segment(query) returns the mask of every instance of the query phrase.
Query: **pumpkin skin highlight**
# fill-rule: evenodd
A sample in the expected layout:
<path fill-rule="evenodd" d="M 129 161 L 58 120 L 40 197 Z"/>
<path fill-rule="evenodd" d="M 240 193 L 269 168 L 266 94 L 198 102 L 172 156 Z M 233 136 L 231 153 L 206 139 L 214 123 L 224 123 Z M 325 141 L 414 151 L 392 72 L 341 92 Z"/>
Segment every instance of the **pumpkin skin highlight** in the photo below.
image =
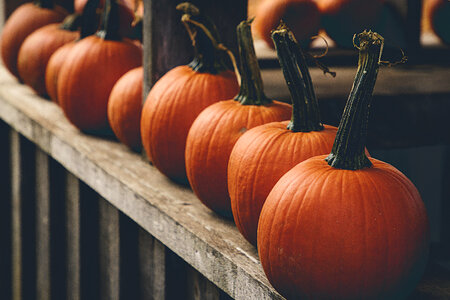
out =
<path fill-rule="evenodd" d="M 287 129 L 289 121 L 270 123 L 256 127 L 246 132 L 236 143 L 231 153 L 228 165 L 228 186 L 231 202 L 231 206 L 236 226 L 245 238 L 256 247 L 258 221 L 261 210 L 268 195 L 278 180 L 295 165 L 311 157 L 328 153 L 330 152 L 338 129 L 334 126 L 324 125 L 324 130 L 307 132 L 294 132 Z"/>
<path fill-rule="evenodd" d="M 269 195 L 262 210 L 258 228 L 258 248 L 261 262 L 269 280 L 280 293 L 289 298 L 303 297 L 307 299 L 328 299 L 331 295 L 335 299 L 399 299 L 406 297 L 418 282 L 425 267 L 429 241 L 428 222 L 424 205 L 416 188 L 403 174 L 389 164 L 370 158 L 373 167 L 355 171 L 336 169 L 329 166 L 325 161 L 326 156 L 318 156 L 300 163 L 280 179 Z"/>
<path fill-rule="evenodd" d="M 28 85 L 39 95 L 46 96 L 47 92 L 45 82 L 45 74 L 48 61 L 54 52 L 63 45 L 75 40 L 79 37 L 79 33 L 75 31 L 64 30 L 60 28 L 60 24 L 49 24 L 35 31 L 24 40 L 19 52 L 17 65 L 20 76 L 24 83 Z"/>
<path fill-rule="evenodd" d="M 308 45 L 312 36 L 317 35 L 320 28 L 320 14 L 317 4 L 311 0 L 266 0 L 259 5 L 255 18 L 252 24 L 252 30 L 255 35 L 256 36 L 263 39 L 269 47 L 274 48 L 274 46 L 269 33 L 278 25 L 281 19 L 287 24 L 294 33 L 298 40 L 303 41 L 307 40 Z"/>
<path fill-rule="evenodd" d="M 234 100 L 228 100 L 211 105 L 202 112 L 194 122 L 189 132 L 186 147 L 186 168 L 189 181 L 194 192 L 203 203 L 212 210 L 224 216 L 231 216 L 231 205 L 227 183 L 227 170 L 229 158 L 234 145 L 244 132 L 254 127 L 267 123 L 289 119 L 291 115 L 291 105 L 276 101 L 265 105 L 243 105 Z"/>
<path fill-rule="evenodd" d="M 68 14 L 61 6 L 55 6 L 55 9 L 41 8 L 31 3 L 27 3 L 18 7 L 10 16 L 3 27 L 1 35 L 1 53 L 3 61 L 6 67 L 15 77 L 19 78 L 19 73 L 17 67 L 17 59 L 20 48 L 25 38 L 37 29 L 48 24 L 61 22 Z"/>
<path fill-rule="evenodd" d="M 143 67 L 139 67 L 131 70 L 121 77 L 114 86 L 109 98 L 108 105 L 108 117 L 109 123 L 114 133 L 119 140 L 130 148 L 138 151 L 141 147 L 140 121 L 142 106 L 143 74 Z"/>
<path fill-rule="evenodd" d="M 225 71 L 218 74 L 202 73 L 194 71 L 191 67 L 185 65 L 174 68 L 159 79 L 150 92 L 144 105 L 141 120 L 141 128 L 142 142 L 148 156 L 158 170 L 175 181 L 186 182 L 185 149 L 189 129 L 194 121 L 203 109 L 216 102 L 231 98 L 237 94 L 239 87 L 235 75 L 232 71 Z"/>
<path fill-rule="evenodd" d="M 76 42 L 72 42 L 64 45 L 55 51 L 50 58 L 47 64 L 45 75 L 46 90 L 48 95 L 53 102 L 59 104 L 57 93 L 57 85 L 59 73 L 62 66 L 66 60 L 68 55 L 73 47 L 75 46 Z"/>
<path fill-rule="evenodd" d="M 109 124 L 107 118 L 107 104 L 111 90 L 119 78 L 128 71 L 141 65 L 142 55 L 142 51 L 140 47 L 127 40 L 120 41 L 104 40 L 96 36 L 89 36 L 76 43 L 68 55 L 66 61 L 61 68 L 58 78 L 57 88 L 58 100 L 65 114 L 69 121 L 82 131 L 95 132 L 101 132 L 109 129 Z"/>

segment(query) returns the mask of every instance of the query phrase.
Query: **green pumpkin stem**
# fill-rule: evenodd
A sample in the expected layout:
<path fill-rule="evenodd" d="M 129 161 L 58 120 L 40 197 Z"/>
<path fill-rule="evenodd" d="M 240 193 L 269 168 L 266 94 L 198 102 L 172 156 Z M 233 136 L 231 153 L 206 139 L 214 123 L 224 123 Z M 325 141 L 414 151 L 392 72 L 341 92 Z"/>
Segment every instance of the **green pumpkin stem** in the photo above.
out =
<path fill-rule="evenodd" d="M 187 31 L 192 41 L 192 43 L 195 49 L 195 55 L 193 60 L 189 65 L 195 72 L 217 74 L 228 69 L 224 61 L 224 52 L 228 50 L 220 41 L 220 37 L 217 29 L 213 21 L 209 17 L 202 14 L 196 6 L 188 2 L 184 2 L 177 5 L 176 9 L 184 13 L 181 20 Z"/>
<path fill-rule="evenodd" d="M 73 14 L 68 15 L 63 21 L 59 27 L 60 29 L 70 31 L 76 31 L 80 28 L 82 20 L 82 16 L 81 15 L 77 13 L 73 13 Z"/>
<path fill-rule="evenodd" d="M 346 104 L 331 153 L 326 159 L 329 165 L 335 168 L 351 170 L 357 170 L 367 168 L 373 165 L 366 155 L 365 150 L 366 141 L 371 100 L 379 68 L 381 55 L 384 43 L 384 38 L 375 32 L 365 31 L 358 35 L 360 43 L 359 48 L 359 57 L 357 74 L 356 74 L 352 89 Z"/>
<path fill-rule="evenodd" d="M 241 81 L 240 92 L 234 99 L 244 105 L 264 105 L 273 102 L 265 95 L 260 70 L 256 56 L 251 31 L 251 24 L 253 20 L 244 20 L 237 27 L 237 34 L 240 58 Z"/>
<path fill-rule="evenodd" d="M 324 128 L 321 122 L 319 107 L 312 83 L 311 77 L 308 69 L 304 55 L 301 49 L 291 31 L 282 23 L 276 30 L 272 32 L 272 36 L 283 73 L 291 95 L 293 110 L 291 120 L 287 128 L 294 132 L 301 132 L 320 131 Z"/>
<path fill-rule="evenodd" d="M 53 0 L 34 0 L 34 5 L 39 7 L 42 8 L 48 9 L 52 9 L 54 8 L 54 4 Z"/>
<path fill-rule="evenodd" d="M 119 33 L 120 22 L 119 21 L 119 8 L 118 4 L 116 0 L 106 0 L 105 7 L 102 14 L 102 22 L 100 28 L 96 35 L 102 39 L 107 40 L 120 41 L 122 38 Z"/>
<path fill-rule="evenodd" d="M 98 24 L 97 9 L 99 5 L 99 0 L 88 0 L 84 7 L 81 17 L 80 40 L 88 36 L 92 35 L 96 32 L 98 28 Z"/>

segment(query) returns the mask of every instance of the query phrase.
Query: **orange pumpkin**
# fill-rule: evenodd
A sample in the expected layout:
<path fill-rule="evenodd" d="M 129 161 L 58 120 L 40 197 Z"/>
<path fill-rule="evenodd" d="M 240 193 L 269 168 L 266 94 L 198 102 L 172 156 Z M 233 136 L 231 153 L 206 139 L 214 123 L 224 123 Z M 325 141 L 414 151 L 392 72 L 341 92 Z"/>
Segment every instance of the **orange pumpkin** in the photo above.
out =
<path fill-rule="evenodd" d="M 258 250 L 262 265 L 270 282 L 281 294 L 290 299 L 405 299 L 418 282 L 425 268 L 429 241 L 429 227 L 425 207 L 417 190 L 408 178 L 391 165 L 366 156 L 364 149 L 370 104 L 379 66 L 379 60 L 384 39 L 376 33 L 364 32 L 359 35 L 360 43 L 359 66 L 352 91 L 347 102 L 331 154 L 311 158 L 297 165 L 283 176 L 272 189 L 262 209 L 258 227 Z"/>
<path fill-rule="evenodd" d="M 263 205 L 269 193 L 278 180 L 288 171 L 297 164 L 311 157 L 327 153 L 331 151 L 337 128 L 329 125 L 321 125 L 319 109 L 306 62 L 302 52 L 291 32 L 284 28 L 280 28 L 271 33 L 273 37 L 285 78 L 291 93 L 293 107 L 291 121 L 274 122 L 256 127 L 243 134 L 236 143 L 231 153 L 228 165 L 228 187 L 233 215 L 237 228 L 249 242 L 256 246 L 257 228 L 260 213 Z"/>
<path fill-rule="evenodd" d="M 320 14 L 316 3 L 312 0 L 264 0 L 258 7 L 252 28 L 253 32 L 255 36 L 264 40 L 269 47 L 273 48 L 270 32 L 276 28 L 281 19 L 290 27 L 297 38 L 301 41 L 305 41 L 308 45 L 311 37 L 318 34 L 320 26 Z"/>
<path fill-rule="evenodd" d="M 17 59 L 20 47 L 27 36 L 37 29 L 45 25 L 53 23 L 59 23 L 67 16 L 67 12 L 60 6 L 54 6 L 52 0 L 40 0 L 33 3 L 27 3 L 20 6 L 12 13 L 3 27 L 1 35 L 1 53 L 3 61 L 6 67 L 14 76 L 19 77 L 19 74 L 17 68 Z"/>
<path fill-rule="evenodd" d="M 267 123 L 289 119 L 291 112 L 291 105 L 271 100 L 265 96 L 260 73 L 253 46 L 250 28 L 250 22 L 244 20 L 238 27 L 238 36 L 242 78 L 240 91 L 234 100 L 221 101 L 206 108 L 197 118 L 192 125 L 187 138 L 186 149 L 186 167 L 188 179 L 194 192 L 205 205 L 219 214 L 231 217 L 231 205 L 227 185 L 227 166 L 232 149 L 239 137 L 251 128 Z"/>
<path fill-rule="evenodd" d="M 384 0 L 316 0 L 320 12 L 322 16 L 322 26 L 330 37 L 340 46 L 349 48 L 353 48 L 352 38 L 354 34 L 368 28 L 373 28 L 376 24 L 383 7 Z"/>
<path fill-rule="evenodd" d="M 95 133 L 104 133 L 109 127 L 107 116 L 107 104 L 110 93 L 117 80 L 129 70 L 141 65 L 142 59 L 142 51 L 140 47 L 128 40 L 122 40 L 117 28 L 118 8 L 116 2 L 108 0 L 104 12 L 102 25 L 96 36 L 89 36 L 78 42 L 72 48 L 60 70 L 58 78 L 57 89 L 58 100 L 67 118 L 80 130 Z"/>
<path fill-rule="evenodd" d="M 139 67 L 131 70 L 121 77 L 114 86 L 109 98 L 108 105 L 108 117 L 109 123 L 116 137 L 124 144 L 133 149 L 137 150 L 141 148 L 140 121 L 142 106 L 143 76 L 143 67 Z"/>
<path fill-rule="evenodd" d="M 202 110 L 213 103 L 233 97 L 238 92 L 238 85 L 235 75 L 223 62 L 223 51 L 215 48 L 213 44 L 203 31 L 196 29 L 196 56 L 190 65 L 176 67 L 167 73 L 156 82 L 149 94 L 143 108 L 141 120 L 141 128 L 142 142 L 147 154 L 159 171 L 175 181 L 186 182 L 186 174 L 184 157 L 187 134 L 193 122 Z M 218 40 L 218 34 L 213 23 L 201 15 L 191 17 L 205 26 L 216 40 Z"/>
<path fill-rule="evenodd" d="M 45 72 L 47 64 L 52 54 L 59 48 L 65 44 L 75 40 L 79 37 L 78 27 L 79 27 L 80 15 L 69 15 L 62 24 L 50 24 L 36 30 L 25 39 L 21 47 L 19 52 L 17 65 L 20 77 L 24 83 L 30 86 L 38 94 L 45 97 L 47 94 L 45 83 Z"/>
<path fill-rule="evenodd" d="M 56 50 L 52 55 L 48 61 L 45 72 L 45 84 L 47 93 L 51 100 L 58 104 L 57 95 L 57 84 L 59 72 L 63 64 L 66 60 L 68 55 L 75 44 L 75 43 L 84 38 L 95 33 L 98 27 L 98 21 L 96 13 L 98 0 L 89 0 L 89 5 L 84 7 L 85 8 L 82 14 L 82 22 L 81 22 L 79 39 L 76 41 L 68 43 L 61 47 Z"/>

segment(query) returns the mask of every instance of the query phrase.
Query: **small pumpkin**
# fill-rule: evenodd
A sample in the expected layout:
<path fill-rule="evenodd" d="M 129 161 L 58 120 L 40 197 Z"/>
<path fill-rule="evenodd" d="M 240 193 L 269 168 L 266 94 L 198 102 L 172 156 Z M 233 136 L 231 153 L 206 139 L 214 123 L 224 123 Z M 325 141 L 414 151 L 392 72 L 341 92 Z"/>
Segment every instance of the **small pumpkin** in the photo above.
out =
<path fill-rule="evenodd" d="M 108 117 L 109 123 L 116 137 L 124 144 L 132 149 L 139 150 L 141 147 L 140 122 L 142 107 L 143 73 L 143 67 L 138 67 L 127 72 L 120 78 L 114 86 L 111 92 L 108 103 Z"/>
<path fill-rule="evenodd" d="M 30 86 L 38 95 L 45 96 L 47 95 L 45 84 L 45 72 L 49 59 L 54 52 L 63 45 L 75 40 L 79 37 L 78 29 L 81 16 L 73 14 L 67 17 L 62 24 L 52 24 L 46 25 L 36 30 L 25 39 L 21 47 L 19 52 L 17 65 L 19 74 L 24 83 Z"/>
<path fill-rule="evenodd" d="M 238 90 L 238 83 L 235 75 L 225 64 L 223 60 L 224 51 L 217 48 L 216 44 L 220 43 L 217 29 L 210 19 L 200 14 L 197 8 L 191 4 L 183 3 L 177 7 L 183 11 L 185 18 L 187 17 L 203 25 L 214 40 L 215 44 L 199 27 L 193 27 L 196 32 L 195 39 L 196 54 L 194 59 L 189 65 L 179 66 L 171 70 L 158 80 L 152 88 L 147 98 L 142 111 L 141 124 L 142 143 L 148 156 L 159 171 L 175 181 L 186 182 L 186 173 L 184 156 L 187 135 L 189 129 L 196 118 L 203 109 L 216 102 L 234 97 Z M 190 15 L 190 11 L 196 11 L 196 15 Z"/>
<path fill-rule="evenodd" d="M 253 32 L 255 36 L 264 40 L 269 47 L 273 48 L 270 32 L 278 25 L 281 19 L 291 28 L 295 36 L 304 44 L 309 44 L 311 37 L 317 35 L 320 28 L 320 14 L 317 4 L 312 0 L 264 0 L 258 7 L 252 27 Z"/>
<path fill-rule="evenodd" d="M 291 94 L 292 104 L 292 114 L 291 121 L 274 122 L 255 127 L 242 135 L 235 145 L 231 153 L 228 165 L 228 187 L 233 215 L 237 228 L 248 241 L 256 246 L 257 228 L 260 213 L 263 205 L 269 193 L 278 180 L 288 171 L 297 164 L 311 157 L 329 153 L 333 144 L 337 129 L 336 127 L 322 124 L 317 100 L 303 52 L 297 43 L 291 31 L 282 25 L 272 33 L 281 66 Z"/>
<path fill-rule="evenodd" d="M 193 123 L 188 134 L 186 146 L 186 167 L 188 179 L 194 192 L 203 203 L 212 210 L 221 215 L 232 217 L 231 204 L 227 184 L 227 168 L 230 155 L 234 145 L 237 141 L 247 130 L 266 123 L 290 119 L 291 111 L 291 105 L 271 100 L 266 97 L 263 90 L 263 85 L 257 60 L 255 54 L 249 21 L 243 21 L 237 27 L 241 69 L 241 86 L 239 94 L 233 99 L 216 103 L 203 110 Z"/>
<path fill-rule="evenodd" d="M 429 227 L 426 211 L 419 193 L 411 181 L 397 169 L 387 163 L 365 156 L 365 147 L 371 98 L 378 71 L 383 39 L 380 35 L 372 32 L 359 33 L 360 46 L 359 65 L 355 80 L 341 120 L 331 154 L 311 158 L 297 165 L 283 176 L 272 189 L 262 209 L 258 227 L 258 251 L 262 266 L 271 284 L 284 296 L 290 299 L 405 299 L 419 281 L 426 264 L 429 239 Z"/>
<path fill-rule="evenodd" d="M 59 72 L 63 64 L 66 60 L 69 53 L 76 43 L 84 38 L 93 34 L 97 31 L 98 25 L 98 21 L 96 12 L 99 0 L 89 0 L 87 5 L 84 8 L 81 18 L 80 30 L 79 39 L 75 41 L 66 44 L 56 50 L 52 55 L 48 61 L 45 72 L 45 84 L 47 93 L 51 100 L 59 104 L 57 98 L 57 85 Z"/>
<path fill-rule="evenodd" d="M 20 77 L 17 68 L 17 59 L 20 47 L 27 36 L 37 29 L 45 25 L 53 23 L 60 23 L 69 13 L 60 6 L 54 5 L 52 0 L 37 0 L 32 3 L 27 3 L 20 6 L 14 11 L 8 19 L 3 27 L 1 35 L 1 53 L 3 61 L 6 67 L 15 77 Z"/>
<path fill-rule="evenodd" d="M 82 131 L 94 133 L 106 133 L 110 130 L 107 118 L 107 104 L 110 93 L 114 85 L 120 77 L 128 71 L 141 65 L 142 61 L 142 49 L 130 41 L 121 38 L 118 26 L 118 7 L 115 1 L 107 0 L 101 27 L 95 36 L 89 36 L 78 42 L 72 48 L 60 70 L 58 78 L 57 89 L 58 100 L 68 120 Z"/>
<path fill-rule="evenodd" d="M 352 37 L 355 32 L 360 32 L 367 28 L 373 28 L 377 22 L 383 7 L 384 0 L 316 0 L 321 16 L 322 14 L 321 23 L 322 27 L 326 30 L 327 34 L 341 47 L 349 48 L 353 47 Z"/>

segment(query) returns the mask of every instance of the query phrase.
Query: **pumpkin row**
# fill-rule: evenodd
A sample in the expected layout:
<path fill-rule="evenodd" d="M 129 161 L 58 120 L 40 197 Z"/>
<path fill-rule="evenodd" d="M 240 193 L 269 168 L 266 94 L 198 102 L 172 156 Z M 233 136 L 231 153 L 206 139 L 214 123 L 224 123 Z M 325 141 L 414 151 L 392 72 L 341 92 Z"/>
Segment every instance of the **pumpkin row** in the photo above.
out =
<path fill-rule="evenodd" d="M 196 56 L 190 64 L 172 69 L 153 86 L 142 108 L 142 48 L 140 44 L 125 38 L 120 16 L 122 10 L 116 1 L 106 0 L 99 27 L 96 11 L 103 4 L 96 0 L 88 0 L 81 15 L 68 18 L 60 25 L 42 26 L 46 23 L 60 22 L 65 15 L 51 8 L 51 0 L 41 0 L 42 7 L 31 4 L 22 5 L 9 19 L 2 34 L 2 57 L 8 69 L 41 95 L 49 94 L 61 107 L 69 121 L 84 132 L 106 134 L 111 128 L 121 142 L 137 150 L 142 144 L 151 162 L 165 175 L 177 182 L 188 182 L 202 203 L 220 215 L 233 218 L 239 230 L 248 241 L 257 246 L 262 265 L 269 280 L 280 293 L 290 299 L 304 298 L 319 299 L 404 299 L 413 289 L 422 275 L 427 258 L 429 235 L 427 215 L 418 190 L 402 173 L 390 165 L 370 157 L 365 147 L 371 99 L 379 68 L 384 39 L 377 33 L 365 31 L 357 35 L 359 54 L 358 70 L 339 127 L 322 124 L 318 104 L 307 65 L 308 54 L 303 52 L 290 29 L 283 23 L 271 33 L 292 99 L 292 105 L 269 99 L 265 94 L 251 34 L 251 21 L 243 21 L 237 28 L 240 69 L 233 72 L 229 67 L 236 59 L 222 43 L 214 23 L 191 3 L 181 3 L 177 7 L 196 49 Z M 32 21 L 21 34 L 13 25 L 16 18 L 23 18 L 25 8 L 45 15 L 39 25 Z M 15 55 L 17 59 L 17 74 L 10 59 Z M 29 49 L 25 59 L 20 58 L 25 49 Z M 12 37 L 23 37 L 22 42 Z"/>

